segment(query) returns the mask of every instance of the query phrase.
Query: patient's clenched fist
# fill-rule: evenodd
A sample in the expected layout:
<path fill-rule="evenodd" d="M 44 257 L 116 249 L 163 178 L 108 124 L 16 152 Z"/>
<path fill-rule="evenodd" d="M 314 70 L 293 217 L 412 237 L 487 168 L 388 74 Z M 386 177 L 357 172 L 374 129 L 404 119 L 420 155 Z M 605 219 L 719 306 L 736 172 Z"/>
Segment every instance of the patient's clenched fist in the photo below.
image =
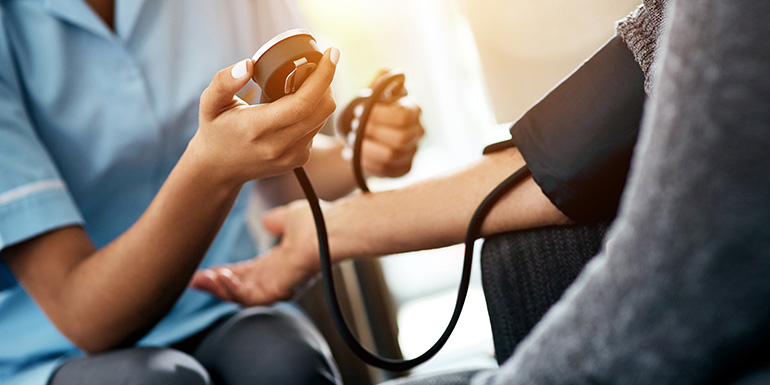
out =
<path fill-rule="evenodd" d="M 378 103 L 374 105 L 365 131 L 365 136 L 362 148 L 362 168 L 369 173 L 377 176 L 394 177 L 402 176 L 410 171 L 413 159 L 418 147 L 418 141 L 424 134 L 424 130 L 420 122 L 421 109 L 409 98 L 400 98 L 394 102 L 388 103 Z"/>

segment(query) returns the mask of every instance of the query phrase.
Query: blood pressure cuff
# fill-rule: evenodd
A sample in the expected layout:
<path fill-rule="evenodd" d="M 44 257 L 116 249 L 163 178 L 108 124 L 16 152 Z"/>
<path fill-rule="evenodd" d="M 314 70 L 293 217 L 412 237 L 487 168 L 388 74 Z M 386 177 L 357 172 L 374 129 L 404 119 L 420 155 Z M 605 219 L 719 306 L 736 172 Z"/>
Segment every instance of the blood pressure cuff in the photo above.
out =
<path fill-rule="evenodd" d="M 633 148 L 637 138 L 645 98 L 643 73 L 625 43 L 617 35 L 515 122 L 511 129 L 512 141 L 519 149 L 532 173 L 534 179 L 552 202 L 566 215 L 577 222 L 587 223 L 612 219 L 616 212 L 629 168 Z"/>

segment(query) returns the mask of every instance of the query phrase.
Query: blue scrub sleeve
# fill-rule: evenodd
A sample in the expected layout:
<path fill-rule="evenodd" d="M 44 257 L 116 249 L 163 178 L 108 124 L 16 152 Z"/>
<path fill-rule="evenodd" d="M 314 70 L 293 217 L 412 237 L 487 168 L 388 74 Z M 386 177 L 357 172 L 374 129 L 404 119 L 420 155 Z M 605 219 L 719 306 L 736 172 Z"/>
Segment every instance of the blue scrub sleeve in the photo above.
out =
<path fill-rule="evenodd" d="M 53 229 L 68 225 L 83 223 L 82 217 L 59 174 L 57 168 L 35 132 L 23 102 L 23 96 L 3 24 L 4 15 L 0 12 L 0 250 Z M 4 289 L 7 276 L 0 272 L 0 290 Z M 5 267 L 0 258 L 0 270 Z"/>
<path fill-rule="evenodd" d="M 643 73 L 625 43 L 618 37 L 614 37 L 576 70 L 515 122 L 511 129 L 512 140 L 519 149 L 532 173 L 534 179 L 548 198 L 566 215 L 577 222 L 587 223 L 612 219 L 616 212 L 629 168 L 633 148 L 637 138 L 645 98 Z"/>

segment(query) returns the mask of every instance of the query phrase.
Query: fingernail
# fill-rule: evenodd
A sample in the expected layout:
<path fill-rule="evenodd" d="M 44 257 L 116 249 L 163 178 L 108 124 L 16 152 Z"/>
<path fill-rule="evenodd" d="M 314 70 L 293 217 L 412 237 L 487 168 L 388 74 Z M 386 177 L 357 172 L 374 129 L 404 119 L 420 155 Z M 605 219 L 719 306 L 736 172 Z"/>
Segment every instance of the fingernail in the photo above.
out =
<path fill-rule="evenodd" d="M 332 47 L 330 53 L 330 58 L 331 62 L 335 65 L 338 63 L 340 55 L 340 51 L 336 48 Z"/>
<path fill-rule="evenodd" d="M 244 59 L 233 66 L 231 70 L 231 74 L 233 78 L 238 79 L 239 79 L 246 75 L 248 70 L 247 67 L 247 63 L 246 63 L 248 59 Z"/>

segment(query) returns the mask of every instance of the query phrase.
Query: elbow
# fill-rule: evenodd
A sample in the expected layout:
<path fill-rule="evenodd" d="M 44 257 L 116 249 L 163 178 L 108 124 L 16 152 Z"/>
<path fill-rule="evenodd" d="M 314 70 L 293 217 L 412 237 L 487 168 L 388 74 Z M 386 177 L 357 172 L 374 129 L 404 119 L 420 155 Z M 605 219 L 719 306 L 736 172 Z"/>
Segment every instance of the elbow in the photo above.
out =
<path fill-rule="evenodd" d="M 94 355 L 106 352 L 116 347 L 110 344 L 104 343 L 100 341 L 95 340 L 83 339 L 78 339 L 70 338 L 70 341 L 79 349 L 88 355 Z"/>
<path fill-rule="evenodd" d="M 105 333 L 100 333 L 86 327 L 75 327 L 65 330 L 62 328 L 62 332 L 67 339 L 78 348 L 88 355 L 94 355 L 118 348 L 127 346 L 128 344 L 115 338 Z"/>
<path fill-rule="evenodd" d="M 84 352 L 89 355 L 93 355 L 120 348 L 131 346 L 146 333 L 144 332 L 127 333 L 127 328 L 101 321 L 92 319 L 90 321 L 79 319 L 76 317 L 70 321 L 57 323 L 57 326 L 60 331 L 71 343 Z"/>

